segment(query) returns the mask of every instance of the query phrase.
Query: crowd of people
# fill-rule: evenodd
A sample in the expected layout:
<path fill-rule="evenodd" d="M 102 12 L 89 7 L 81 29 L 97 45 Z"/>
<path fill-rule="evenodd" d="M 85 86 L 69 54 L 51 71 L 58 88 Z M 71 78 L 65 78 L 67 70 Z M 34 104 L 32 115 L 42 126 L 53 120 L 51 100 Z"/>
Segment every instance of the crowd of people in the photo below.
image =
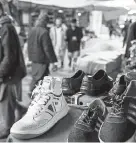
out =
<path fill-rule="evenodd" d="M 31 62 L 32 60 L 32 73 L 33 81 L 31 87 L 31 92 L 39 80 L 43 79 L 44 76 L 48 76 L 49 74 L 49 67 L 50 63 L 52 67 L 51 70 L 56 71 L 61 68 L 64 68 L 64 64 L 66 49 L 68 50 L 69 66 L 70 67 L 76 63 L 77 59 L 80 54 L 80 50 L 81 40 L 83 36 L 81 28 L 77 27 L 77 23 L 76 19 L 72 19 L 71 24 L 71 25 L 68 29 L 65 24 L 62 23 L 62 19 L 58 17 L 55 21 L 55 25 L 48 30 L 47 25 L 49 21 L 47 14 L 41 14 L 37 20 L 36 23 L 35 27 L 31 30 L 28 36 L 28 55 Z"/>

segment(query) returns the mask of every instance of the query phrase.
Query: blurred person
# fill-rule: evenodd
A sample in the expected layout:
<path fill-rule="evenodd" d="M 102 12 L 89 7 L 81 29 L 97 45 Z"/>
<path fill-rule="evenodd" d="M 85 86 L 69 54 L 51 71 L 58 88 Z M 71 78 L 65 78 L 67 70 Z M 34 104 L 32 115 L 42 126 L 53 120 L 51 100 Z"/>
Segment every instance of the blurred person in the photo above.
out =
<path fill-rule="evenodd" d="M 123 38 L 124 36 L 123 41 L 123 48 L 125 46 L 127 38 L 128 31 L 129 27 L 132 22 L 130 19 L 130 21 L 128 20 L 124 22 L 126 23 L 125 24 L 123 30 L 122 28 Z"/>
<path fill-rule="evenodd" d="M 71 67 L 73 61 L 73 68 L 74 66 L 74 65 L 77 61 L 78 56 L 79 58 L 80 52 L 80 48 L 81 40 L 83 36 L 83 33 L 81 28 L 77 27 L 77 23 L 76 19 L 72 19 L 70 28 L 68 28 L 66 35 L 66 40 L 68 43 L 68 50 L 69 54 L 68 52 L 69 63 L 69 67 Z"/>
<path fill-rule="evenodd" d="M 109 35 L 110 39 L 111 39 L 115 30 L 114 31 L 114 27 L 112 23 L 109 23 L 108 27 L 109 29 Z"/>
<path fill-rule="evenodd" d="M 125 49 L 126 47 L 125 56 L 127 58 L 131 57 L 130 56 L 130 50 L 129 50 L 131 46 L 131 42 L 136 39 L 136 22 L 132 23 L 131 23 L 128 29 L 127 35 Z"/>
<path fill-rule="evenodd" d="M 28 33 L 26 34 L 26 38 L 24 42 L 26 43 L 24 43 L 23 52 L 25 63 L 27 67 L 31 66 L 31 61 L 29 60 L 28 53 Z"/>
<path fill-rule="evenodd" d="M 49 17 L 45 14 L 43 13 L 42 15 L 41 13 L 37 20 L 35 26 L 30 32 L 28 36 L 28 53 L 29 59 L 32 63 L 32 77 L 33 79 L 31 85 L 31 93 L 40 79 L 41 81 L 44 77 L 49 75 L 49 64 L 57 62 L 57 59 L 55 53 L 53 49 L 53 46 L 50 38 L 49 33 L 47 26 L 47 25 L 49 21 Z"/>
<path fill-rule="evenodd" d="M 83 31 L 83 38 L 81 40 L 81 45 L 82 49 L 84 49 L 87 41 L 91 38 L 90 33 L 91 32 L 85 29 Z"/>
<path fill-rule="evenodd" d="M 22 96 L 21 95 L 21 82 L 22 78 L 26 75 L 26 70 L 22 53 L 18 36 L 14 26 L 12 25 L 12 21 L 9 15 L 5 14 L 2 3 L 0 1 L 0 138 L 4 138 L 8 136 L 10 132 L 11 127 L 15 121 L 21 118 L 21 106 L 18 101 L 21 101 Z"/>
<path fill-rule="evenodd" d="M 58 18 L 56 18 L 55 22 L 55 26 L 53 26 L 50 30 L 50 36 L 53 44 L 54 50 L 58 60 L 58 63 L 55 63 L 58 65 L 54 65 L 53 69 L 54 71 L 58 69 L 59 67 L 62 68 L 64 67 L 64 61 L 66 49 L 66 43 L 65 39 L 66 37 L 66 33 L 67 27 L 66 27 L 62 24 L 62 20 L 59 16 Z"/>
<path fill-rule="evenodd" d="M 18 35 L 19 37 L 21 49 L 23 50 L 26 38 L 26 35 L 24 35 L 24 31 L 20 31 Z"/>

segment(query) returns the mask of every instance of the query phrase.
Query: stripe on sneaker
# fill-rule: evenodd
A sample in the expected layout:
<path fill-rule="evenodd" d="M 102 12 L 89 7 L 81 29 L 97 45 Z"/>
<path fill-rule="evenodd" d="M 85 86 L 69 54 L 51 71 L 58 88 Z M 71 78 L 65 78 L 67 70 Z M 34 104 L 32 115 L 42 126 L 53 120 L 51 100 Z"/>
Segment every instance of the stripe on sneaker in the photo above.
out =
<path fill-rule="evenodd" d="M 102 124 L 103 122 L 104 121 L 100 118 L 98 118 L 98 122 Z"/>
<path fill-rule="evenodd" d="M 98 132 L 103 122 L 98 116 L 98 120 L 96 125 L 95 130 L 96 131 Z"/>
<path fill-rule="evenodd" d="M 128 107 L 128 113 L 127 118 L 132 122 L 135 124 L 136 124 L 136 106 L 135 102 L 136 104 L 135 100 L 134 102 L 130 102 L 129 106 Z"/>
<path fill-rule="evenodd" d="M 54 109 L 52 105 L 49 105 L 48 108 L 50 111 L 54 112 Z"/>
<path fill-rule="evenodd" d="M 130 108 L 133 110 L 133 108 L 136 112 L 136 104 L 135 106 L 132 102 L 131 104 L 130 102 L 129 107 Z"/>
<path fill-rule="evenodd" d="M 136 112 L 131 110 L 128 110 L 128 115 L 133 117 L 136 118 Z"/>

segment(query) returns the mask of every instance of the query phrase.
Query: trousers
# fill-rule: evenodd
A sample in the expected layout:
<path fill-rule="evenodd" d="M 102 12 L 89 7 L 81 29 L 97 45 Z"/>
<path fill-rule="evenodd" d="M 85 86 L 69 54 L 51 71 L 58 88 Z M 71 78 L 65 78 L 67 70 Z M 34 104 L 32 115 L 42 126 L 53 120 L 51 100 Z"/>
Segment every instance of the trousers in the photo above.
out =
<path fill-rule="evenodd" d="M 33 89 L 34 91 L 35 86 L 38 82 L 44 78 L 44 76 L 48 76 L 49 74 L 49 64 L 34 63 L 32 63 L 32 81 L 30 89 L 32 93 Z"/>

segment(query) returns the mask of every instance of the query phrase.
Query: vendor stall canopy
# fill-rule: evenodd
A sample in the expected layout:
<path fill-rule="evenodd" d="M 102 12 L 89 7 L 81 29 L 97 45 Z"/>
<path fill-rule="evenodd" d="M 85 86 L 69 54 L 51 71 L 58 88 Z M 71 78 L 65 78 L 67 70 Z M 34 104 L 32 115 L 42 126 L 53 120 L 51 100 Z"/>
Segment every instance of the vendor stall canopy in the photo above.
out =
<path fill-rule="evenodd" d="M 37 4 L 51 6 L 53 6 L 65 8 L 76 8 L 91 7 L 96 10 L 102 10 L 102 11 L 114 9 L 124 9 L 128 10 L 130 7 L 130 9 L 132 8 L 136 8 L 136 2 L 135 4 L 134 0 L 19 0 L 19 1 L 32 3 Z"/>

